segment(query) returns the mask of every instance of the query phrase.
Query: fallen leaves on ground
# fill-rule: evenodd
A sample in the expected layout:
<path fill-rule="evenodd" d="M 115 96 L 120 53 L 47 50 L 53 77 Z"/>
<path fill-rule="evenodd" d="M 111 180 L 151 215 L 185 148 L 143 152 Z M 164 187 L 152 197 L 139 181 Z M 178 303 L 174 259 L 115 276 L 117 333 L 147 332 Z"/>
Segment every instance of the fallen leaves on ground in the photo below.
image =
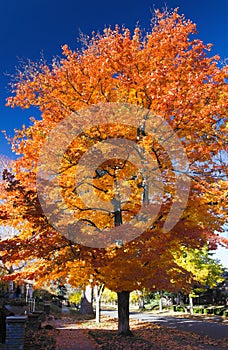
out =
<path fill-rule="evenodd" d="M 116 350 L 184 350 L 208 350 L 213 349 L 218 350 L 227 349 L 228 345 L 228 339 L 213 340 L 206 336 L 203 336 L 193 333 L 181 331 L 175 329 L 167 328 L 151 323 L 140 322 L 132 319 L 130 322 L 131 329 L 133 333 L 133 337 L 122 337 L 117 334 L 117 320 L 106 317 L 102 317 L 102 321 L 99 325 L 92 322 L 85 322 L 77 324 L 78 328 L 85 328 L 90 330 L 89 333 L 95 339 L 98 344 L 100 349 L 105 350 L 115 349 Z"/>
<path fill-rule="evenodd" d="M 101 316 L 101 323 L 95 323 L 94 319 L 88 319 L 88 317 L 76 316 L 69 315 L 63 316 L 59 319 L 54 321 L 56 327 L 66 328 L 66 342 L 69 342 L 69 329 L 83 329 L 87 335 L 93 337 L 97 344 L 97 348 L 100 350 L 171 350 L 224 350 L 228 348 L 228 339 L 212 340 L 207 336 L 203 336 L 193 333 L 181 331 L 174 329 L 163 327 L 157 324 L 142 322 L 135 320 L 130 320 L 130 326 L 134 336 L 122 337 L 117 334 L 117 320 L 106 316 Z M 42 329 L 34 332 L 30 330 L 26 331 L 26 337 L 25 350 L 56 350 L 56 339 L 58 332 L 54 329 L 50 330 Z M 61 337 L 64 337 L 64 330 L 62 329 Z"/>
<path fill-rule="evenodd" d="M 25 337 L 25 341 L 24 350 L 55 350 L 56 348 L 56 340 L 55 340 L 57 333 L 58 332 L 54 329 L 50 330 L 42 329 L 36 331 L 28 329 L 26 331 Z"/>

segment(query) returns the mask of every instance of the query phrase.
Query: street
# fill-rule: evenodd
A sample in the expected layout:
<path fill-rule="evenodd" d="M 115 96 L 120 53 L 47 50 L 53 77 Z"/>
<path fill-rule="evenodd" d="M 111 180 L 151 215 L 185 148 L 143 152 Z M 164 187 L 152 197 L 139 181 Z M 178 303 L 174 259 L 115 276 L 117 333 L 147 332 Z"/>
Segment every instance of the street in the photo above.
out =
<path fill-rule="evenodd" d="M 228 338 L 228 324 L 226 324 L 215 322 L 211 322 L 186 318 L 181 318 L 169 316 L 151 314 L 146 312 L 142 313 L 134 312 L 130 312 L 130 318 L 136 319 L 145 322 L 151 322 L 156 323 L 169 328 L 174 328 L 185 331 L 193 332 L 200 335 L 206 335 L 213 339 L 217 339 Z M 106 310 L 101 312 L 102 315 L 109 316 L 117 319 L 117 311 Z"/>

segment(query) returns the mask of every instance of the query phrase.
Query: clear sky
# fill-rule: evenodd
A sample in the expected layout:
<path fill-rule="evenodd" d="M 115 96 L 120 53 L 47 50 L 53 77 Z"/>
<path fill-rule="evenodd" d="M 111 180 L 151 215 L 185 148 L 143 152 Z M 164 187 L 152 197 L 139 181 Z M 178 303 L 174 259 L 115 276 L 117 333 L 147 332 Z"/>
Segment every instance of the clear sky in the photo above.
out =
<path fill-rule="evenodd" d="M 61 54 L 61 46 L 67 42 L 74 49 L 78 44 L 79 30 L 88 35 L 93 31 L 102 31 L 105 26 L 123 24 L 132 30 L 138 21 L 142 28 L 149 29 L 150 25 L 151 12 L 157 8 L 162 9 L 166 4 L 168 8 L 180 7 L 180 12 L 197 24 L 199 38 L 205 42 L 214 44 L 213 53 L 220 54 L 222 58 L 228 57 L 228 0 L 120 0 L 111 1 L 103 0 L 98 1 L 84 0 L 14 0 L 0 2 L 0 46 L 1 50 L 0 61 L 0 117 L 1 123 L 0 130 L 4 128 L 11 137 L 15 128 L 19 128 L 23 123 L 28 125 L 30 115 L 39 113 L 36 111 L 13 109 L 4 106 L 6 97 L 10 95 L 8 83 L 11 78 L 5 74 L 15 74 L 15 68 L 19 63 L 19 59 L 27 59 L 38 60 L 42 52 L 47 61 L 51 62 L 52 57 Z M 0 152 L 12 156 L 9 146 L 0 132 Z"/>
<path fill-rule="evenodd" d="M 155 9 L 162 9 L 165 5 L 170 9 L 178 7 L 180 12 L 197 24 L 198 37 L 206 43 L 215 44 L 211 53 L 220 55 L 222 59 L 228 58 L 228 0 L 120 0 L 109 1 L 105 0 L 85 0 L 12 0 L 0 2 L 0 46 L 1 50 L 0 61 L 0 130 L 6 130 L 8 135 L 12 136 L 14 128 L 20 128 L 22 124 L 29 125 L 29 119 L 30 115 L 39 116 L 38 110 L 21 110 L 17 108 L 13 109 L 4 106 L 6 97 L 10 95 L 8 84 L 11 78 L 5 74 L 15 75 L 15 68 L 19 63 L 19 59 L 26 59 L 39 60 L 41 53 L 49 63 L 54 56 L 61 54 L 61 46 L 66 43 L 73 49 L 78 46 L 77 39 L 80 31 L 88 35 L 93 31 L 102 31 L 105 26 L 121 24 L 133 29 L 137 21 L 142 28 L 149 29 L 150 25 L 151 12 Z M 2 134 L 0 134 L 0 153 L 14 157 L 7 142 Z M 227 268 L 228 266 L 228 257 L 225 257 Z M 224 256 L 228 254 L 224 252 Z"/>

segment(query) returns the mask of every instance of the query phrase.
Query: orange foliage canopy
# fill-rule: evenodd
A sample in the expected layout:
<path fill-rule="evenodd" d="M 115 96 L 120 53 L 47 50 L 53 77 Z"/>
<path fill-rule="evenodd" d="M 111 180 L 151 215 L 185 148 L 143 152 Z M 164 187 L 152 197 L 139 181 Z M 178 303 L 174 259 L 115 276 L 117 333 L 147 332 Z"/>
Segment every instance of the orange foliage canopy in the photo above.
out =
<path fill-rule="evenodd" d="M 21 156 L 14 162 L 13 173 L 4 172 L 4 182 L 1 186 L 1 197 L 3 201 L 0 207 L 1 223 L 18 228 L 18 236 L 0 243 L 3 262 L 10 264 L 27 261 L 26 266 L 9 278 L 35 278 L 40 285 L 47 280 L 67 278 L 72 285 L 85 285 L 89 281 L 105 283 L 108 288 L 117 291 L 140 289 L 144 287 L 154 290 L 173 290 L 188 289 L 193 281 L 191 275 L 175 262 L 176 256 L 182 252 L 183 247 L 201 248 L 206 242 L 214 249 L 218 243 L 228 244 L 215 234 L 215 230 L 222 232 L 225 221 L 225 210 L 227 203 L 227 186 L 225 162 L 227 139 L 227 109 L 228 105 L 227 68 L 220 65 L 218 56 L 209 57 L 207 53 L 212 47 L 193 37 L 197 29 L 192 22 L 187 20 L 176 11 L 169 13 L 156 12 L 151 32 L 144 35 L 137 26 L 132 35 L 127 28 L 105 29 L 103 35 L 93 35 L 81 51 L 72 51 L 67 45 L 63 46 L 63 59 L 53 61 L 53 65 L 29 63 L 23 72 L 19 71 L 16 83 L 12 85 L 13 96 L 8 99 L 8 106 L 25 108 L 38 107 L 41 112 L 41 120 L 32 119 L 33 125 L 16 131 L 12 144 L 13 150 Z M 112 244 L 106 247 L 91 247 L 75 242 L 57 231 L 50 223 L 45 215 L 38 199 L 36 182 L 40 152 L 51 131 L 72 112 L 77 116 L 80 109 L 103 103 L 128 104 L 149 110 L 162 117 L 181 141 L 190 165 L 185 174 L 191 181 L 188 202 L 181 218 L 172 229 L 165 233 L 162 229 L 172 205 L 176 189 L 175 184 L 177 175 L 165 148 L 139 128 L 147 121 L 139 120 L 139 125 L 128 127 L 112 123 L 81 131 L 63 155 L 59 171 L 59 184 L 66 206 L 75 212 L 75 217 L 80 223 L 80 230 L 85 233 L 89 230 L 94 238 L 103 230 L 115 226 L 116 213 L 114 209 L 105 211 L 95 207 L 92 201 L 90 207 L 83 204 L 75 190 L 74 175 L 81 157 L 91 147 L 107 139 L 125 138 L 141 146 L 155 161 L 162 177 L 164 197 L 160 209 L 153 223 L 140 236 L 125 242 L 123 247 Z M 115 186 L 118 180 L 122 184 L 119 192 L 121 219 L 118 224 L 126 223 L 135 217 L 145 202 L 145 177 L 129 160 L 111 157 L 103 161 L 88 181 L 99 199 L 112 203 L 116 197 Z M 77 121 L 83 129 L 84 120 L 78 117 Z M 98 172 L 105 171 L 101 177 Z M 147 202 L 151 200 L 148 195 Z"/>

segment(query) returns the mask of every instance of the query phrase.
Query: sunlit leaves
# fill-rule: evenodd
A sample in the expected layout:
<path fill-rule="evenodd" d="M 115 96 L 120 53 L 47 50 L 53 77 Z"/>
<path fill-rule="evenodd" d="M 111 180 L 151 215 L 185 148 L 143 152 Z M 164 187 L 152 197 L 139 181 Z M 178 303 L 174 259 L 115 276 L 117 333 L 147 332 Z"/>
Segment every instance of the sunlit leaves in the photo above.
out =
<path fill-rule="evenodd" d="M 175 10 L 171 14 L 156 12 L 151 29 L 145 36 L 137 26 L 132 34 L 127 28 L 107 28 L 103 34 L 94 35 L 85 42 L 81 51 L 73 51 L 67 45 L 63 45 L 63 58 L 54 60 L 52 65 L 30 63 L 23 71 L 19 71 L 16 83 L 12 87 L 13 96 L 9 97 L 7 104 L 12 107 L 28 108 L 35 105 L 41 111 L 41 120 L 31 119 L 32 125 L 16 131 L 12 147 L 20 156 L 13 164 L 14 178 L 7 176 L 1 187 L 1 223 L 6 223 L 20 230 L 18 238 L 1 243 L 3 259 L 15 263 L 21 260 L 34 261 L 32 265 L 24 268 L 18 275 L 34 277 L 41 283 L 50 278 L 68 278 L 73 285 L 84 285 L 90 280 L 102 282 L 114 290 L 130 290 L 146 287 L 153 290 L 190 288 L 192 276 L 184 266 L 178 266 L 173 254 L 183 247 L 199 248 L 209 241 L 213 248 L 220 241 L 213 231 L 220 231 L 225 221 L 225 209 L 227 205 L 227 175 L 225 146 L 227 142 L 227 110 L 228 104 L 227 67 L 219 67 L 219 56 L 211 57 L 206 56 L 210 46 L 195 38 L 196 28 L 192 22 L 187 20 Z M 51 226 L 43 213 L 38 200 L 36 184 L 37 164 L 41 148 L 53 128 L 69 114 L 102 102 L 126 102 L 150 110 L 156 115 L 160 115 L 170 125 L 185 147 L 189 163 L 186 173 L 191 179 L 191 187 L 188 204 L 181 219 L 171 232 L 163 233 L 162 228 L 173 202 L 176 191 L 176 174 L 168 153 L 158 139 L 139 131 L 139 125 L 132 127 L 127 126 L 128 115 L 122 125 L 111 123 L 84 130 L 84 119 L 79 117 L 77 121 L 80 132 L 64 153 L 59 169 L 59 184 L 66 208 L 71 210 L 80 222 L 80 230 L 86 234 L 89 226 L 92 240 L 96 234 L 102 235 L 102 229 L 114 227 L 114 206 L 107 207 L 107 211 L 96 208 L 96 197 L 107 204 L 120 196 L 123 223 L 127 222 L 137 215 L 143 204 L 143 175 L 129 160 L 110 154 L 109 161 L 99 152 L 100 166 L 90 172 L 90 165 L 81 160 L 86 153 L 99 142 L 117 138 L 130 140 L 141 147 L 143 156 L 147 152 L 158 165 L 148 173 L 147 180 L 158 186 L 159 182 L 154 174 L 159 171 L 164 184 L 161 210 L 153 225 L 138 238 L 129 242 L 122 248 L 111 246 L 106 249 L 94 249 L 79 245 L 63 237 Z M 74 235 L 74 226 L 62 216 L 60 225 L 68 225 Z M 76 172 L 79 179 L 85 173 L 90 175 L 81 183 L 75 182 Z M 89 209 L 79 196 L 80 190 L 84 195 L 85 202 L 90 199 Z M 96 196 L 91 199 L 88 186 L 92 187 Z M 62 206 L 53 206 L 53 212 L 61 212 Z M 57 190 L 53 188 L 49 195 L 54 198 Z M 224 238 L 223 245 L 228 244 Z"/>

